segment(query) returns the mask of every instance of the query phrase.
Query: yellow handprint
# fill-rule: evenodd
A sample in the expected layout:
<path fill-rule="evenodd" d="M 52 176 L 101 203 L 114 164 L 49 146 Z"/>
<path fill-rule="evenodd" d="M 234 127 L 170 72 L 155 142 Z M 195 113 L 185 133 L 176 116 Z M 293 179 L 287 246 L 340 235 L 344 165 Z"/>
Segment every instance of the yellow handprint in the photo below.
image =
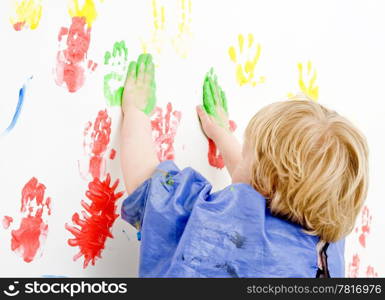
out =
<path fill-rule="evenodd" d="M 259 60 L 261 52 L 261 44 L 256 44 L 254 53 L 254 37 L 252 34 L 248 34 L 247 41 L 247 47 L 245 50 L 244 47 L 245 39 L 243 35 L 239 33 L 238 37 L 239 57 L 237 57 L 237 52 L 234 46 L 231 46 L 228 51 L 230 58 L 236 65 L 236 79 L 240 86 L 242 86 L 246 84 L 250 84 L 254 87 L 258 84 L 265 82 L 265 76 L 260 76 L 257 82 L 254 78 L 255 68 Z"/>
<path fill-rule="evenodd" d="M 151 40 L 147 43 L 142 40 L 142 48 L 144 53 L 156 51 L 156 53 L 161 54 L 164 42 L 165 20 L 165 9 L 164 5 L 158 5 L 157 0 L 153 0 L 152 3 L 153 26 L 153 30 Z M 152 48 L 149 52 L 149 47 Z"/>
<path fill-rule="evenodd" d="M 70 0 L 69 3 L 69 13 L 71 17 L 84 17 L 86 20 L 88 27 L 91 27 L 97 16 L 97 13 L 94 1 L 92 0 L 84 0 L 82 6 L 79 5 L 79 1 L 77 0 Z"/>
<path fill-rule="evenodd" d="M 312 62 L 309 60 L 306 65 L 306 71 L 304 75 L 304 66 L 301 62 L 297 64 L 298 72 L 298 80 L 299 88 L 302 94 L 314 101 L 317 101 L 319 96 L 319 88 L 316 83 L 317 77 L 317 72 L 315 68 L 313 66 Z M 292 98 L 295 96 L 294 93 L 289 93 L 287 97 Z"/>
<path fill-rule="evenodd" d="M 39 24 L 42 12 L 41 0 L 25 0 L 21 1 L 13 1 L 15 8 L 15 16 L 10 18 L 11 23 L 16 31 L 19 31 L 25 27 L 33 30 L 37 28 Z"/>
<path fill-rule="evenodd" d="M 186 58 L 190 47 L 192 37 L 191 28 L 191 20 L 192 5 L 191 0 L 178 0 L 179 17 L 178 30 L 177 34 L 172 40 L 175 50 L 180 57 Z"/>

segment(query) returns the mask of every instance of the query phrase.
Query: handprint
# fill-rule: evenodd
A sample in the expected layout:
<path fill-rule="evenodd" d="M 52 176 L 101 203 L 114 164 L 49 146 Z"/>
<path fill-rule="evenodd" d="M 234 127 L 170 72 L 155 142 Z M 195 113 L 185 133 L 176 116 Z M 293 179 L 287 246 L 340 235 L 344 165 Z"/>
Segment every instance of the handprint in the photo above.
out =
<path fill-rule="evenodd" d="M 317 101 L 319 96 L 318 91 L 319 93 L 319 88 L 316 83 L 317 77 L 317 72 L 313 66 L 312 62 L 308 61 L 306 65 L 306 70 L 304 73 L 304 66 L 301 62 L 297 64 L 298 72 L 298 82 L 299 88 L 302 94 L 314 101 Z M 297 95 L 293 93 L 289 93 L 287 97 L 292 98 Z"/>
<path fill-rule="evenodd" d="M 191 46 L 192 35 L 191 28 L 191 23 L 192 19 L 191 17 L 192 9 L 192 5 L 191 0 L 178 0 L 179 18 L 177 34 L 172 40 L 174 48 L 179 56 L 183 58 L 186 58 L 189 50 Z"/>
<path fill-rule="evenodd" d="M 124 89 L 123 96 L 123 103 L 122 108 L 125 113 L 126 108 L 132 104 L 134 104 L 138 109 L 142 110 L 145 114 L 150 115 L 154 110 L 156 103 L 156 95 L 155 72 L 155 67 L 151 55 L 143 53 L 139 56 L 137 61 L 131 61 L 128 68 L 127 78 Z"/>
<path fill-rule="evenodd" d="M 55 71 L 55 80 L 58 86 L 66 86 L 69 92 L 75 92 L 83 86 L 86 78 L 85 71 L 91 72 L 95 71 L 97 64 L 91 60 L 87 60 L 87 53 L 90 45 L 91 37 L 91 27 L 96 18 L 97 14 L 95 4 L 93 0 L 84 0 L 83 4 L 81 7 L 78 0 L 70 0 L 68 12 L 72 18 L 70 28 L 62 27 L 58 35 L 59 45 L 59 50 L 57 54 L 57 59 Z M 66 36 L 65 42 L 62 40 Z"/>
<path fill-rule="evenodd" d="M 23 216 L 18 229 L 12 231 L 11 249 L 20 255 L 26 263 L 32 262 L 37 255 L 42 253 L 42 248 L 48 233 L 48 225 L 47 218 L 51 213 L 51 198 L 49 197 L 45 198 L 45 193 L 46 187 L 33 176 L 25 185 L 22 190 L 21 206 L 20 211 Z M 8 221 L 6 228 L 8 228 L 13 219 L 14 218 L 6 216 L 4 219 Z"/>
<path fill-rule="evenodd" d="M 110 66 L 111 69 L 109 73 L 104 76 L 104 95 L 107 101 L 108 105 L 113 106 L 121 106 L 125 80 L 126 78 L 128 64 L 127 59 L 128 52 L 124 41 L 119 42 L 115 42 L 113 48 L 112 52 L 108 51 L 105 53 L 104 60 L 104 64 Z"/>
<path fill-rule="evenodd" d="M 69 2 L 69 6 L 68 11 L 71 17 L 84 17 L 86 21 L 89 28 L 91 27 L 97 16 L 96 6 L 94 0 L 84 0 L 82 6 L 79 5 L 79 0 L 70 0 Z"/>
<path fill-rule="evenodd" d="M 57 56 L 57 61 L 55 70 L 56 78 L 56 83 L 60 86 L 65 85 L 69 92 L 75 92 L 84 85 L 85 77 L 85 68 L 88 49 L 89 49 L 90 41 L 91 28 L 87 27 L 86 20 L 84 17 L 73 17 L 70 28 L 62 27 L 59 33 L 58 39 L 60 43 L 61 50 L 58 51 Z M 96 69 L 97 64 L 90 60 L 87 63 L 87 68 L 92 71 Z M 66 36 L 65 44 L 63 44 L 63 37 Z"/>
<path fill-rule="evenodd" d="M 224 92 L 218 83 L 217 77 L 214 73 L 213 69 L 209 69 L 211 70 L 206 74 L 203 86 L 203 107 L 207 114 L 214 118 L 217 125 L 233 132 L 236 130 L 236 125 L 234 121 L 228 119 L 228 108 L 226 96 Z M 210 128 L 203 128 L 204 133 L 208 139 L 209 150 L 208 151 L 208 161 L 211 166 L 221 169 L 224 167 L 224 161 L 222 156 L 218 150 L 216 145 L 212 137 L 216 128 L 211 126 Z"/>
<path fill-rule="evenodd" d="M 18 31 L 22 30 L 24 28 L 28 28 L 32 30 L 37 28 L 39 24 L 42 13 L 42 9 L 41 0 L 24 0 L 20 1 L 14 0 L 13 2 L 15 9 L 15 16 L 11 17 L 10 20 L 15 30 Z"/>
<path fill-rule="evenodd" d="M 173 145 L 174 141 L 181 118 L 181 111 L 173 111 L 172 104 L 168 103 L 166 108 L 166 112 L 164 115 L 162 108 L 158 107 L 155 108 L 155 111 L 151 121 L 153 137 L 159 161 L 172 160 L 175 158 L 174 149 Z"/>
<path fill-rule="evenodd" d="M 165 40 L 165 9 L 164 5 L 158 5 L 159 0 L 152 0 L 152 8 L 153 24 L 151 37 L 149 41 L 142 41 L 142 49 L 144 53 L 150 53 L 148 52 L 154 53 L 161 54 Z"/>
<path fill-rule="evenodd" d="M 256 82 L 255 77 L 255 69 L 258 62 L 260 58 L 261 52 L 261 44 L 254 44 L 254 37 L 252 34 L 248 34 L 246 48 L 245 45 L 245 39 L 243 35 L 239 33 L 238 38 L 238 52 L 234 46 L 231 46 L 228 51 L 231 61 L 236 64 L 236 79 L 239 85 L 242 86 L 250 83 L 253 87 L 266 81 L 264 76 L 260 76 Z"/>

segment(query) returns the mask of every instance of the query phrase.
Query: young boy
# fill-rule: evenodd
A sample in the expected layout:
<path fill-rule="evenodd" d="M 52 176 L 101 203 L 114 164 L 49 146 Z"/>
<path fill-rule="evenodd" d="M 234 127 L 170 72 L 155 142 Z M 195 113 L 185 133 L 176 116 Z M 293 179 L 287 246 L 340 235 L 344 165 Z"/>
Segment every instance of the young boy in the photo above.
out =
<path fill-rule="evenodd" d="M 209 105 L 196 107 L 203 130 L 218 146 L 232 179 L 232 185 L 212 194 L 210 182 L 192 168 L 180 170 L 171 160 L 159 163 L 152 139 L 149 115 L 155 101 L 154 67 L 150 55 L 142 55 L 137 62 L 131 63 L 124 92 L 122 109 L 124 116 L 121 134 L 122 166 L 126 188 L 130 195 L 122 205 L 122 218 L 141 230 L 140 277 L 344 277 L 344 237 L 351 231 L 367 193 L 368 163 L 368 150 L 364 136 L 346 119 L 316 103 L 305 100 L 296 100 L 274 103 L 260 110 L 251 120 L 246 128 L 243 149 L 228 127 L 228 118 L 224 96 L 218 84 L 211 80 L 204 93 L 209 93 L 211 98 Z"/>

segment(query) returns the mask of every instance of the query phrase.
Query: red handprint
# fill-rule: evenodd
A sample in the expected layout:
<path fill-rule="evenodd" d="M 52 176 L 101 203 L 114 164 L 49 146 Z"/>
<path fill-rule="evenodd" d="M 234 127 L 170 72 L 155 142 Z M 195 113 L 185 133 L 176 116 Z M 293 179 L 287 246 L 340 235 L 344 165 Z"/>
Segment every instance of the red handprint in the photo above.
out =
<path fill-rule="evenodd" d="M 62 27 L 59 33 L 58 38 L 59 42 L 62 42 L 64 36 L 67 36 L 65 43 L 66 47 L 65 49 L 61 49 L 57 54 L 57 59 L 55 72 L 56 76 L 56 82 L 59 86 L 63 86 L 65 84 L 69 92 L 75 92 L 83 86 L 85 80 L 84 67 L 86 63 L 87 53 L 90 45 L 91 33 L 91 27 L 88 27 L 85 17 L 73 17 L 70 28 Z M 92 71 L 96 69 L 97 64 L 89 60 L 87 63 L 87 68 Z"/>
<path fill-rule="evenodd" d="M 11 249 L 19 254 L 25 262 L 30 262 L 35 258 L 38 253 L 42 251 L 42 246 L 48 234 L 48 224 L 46 220 L 46 215 L 44 215 L 45 210 L 49 216 L 51 213 L 51 198 L 45 198 L 45 193 L 46 187 L 33 176 L 25 185 L 22 190 L 21 206 L 20 211 L 24 215 L 20 223 L 20 227 L 16 230 L 12 230 Z M 9 221 L 13 221 L 12 217 L 4 217 Z"/>
<path fill-rule="evenodd" d="M 161 161 L 170 160 L 174 159 L 175 156 L 173 144 L 181 118 L 181 111 L 172 111 L 172 104 L 168 102 L 166 109 L 167 109 L 165 115 L 163 115 L 162 108 L 156 106 L 154 115 L 151 121 L 153 137 L 155 144 L 157 152 L 158 158 Z"/>

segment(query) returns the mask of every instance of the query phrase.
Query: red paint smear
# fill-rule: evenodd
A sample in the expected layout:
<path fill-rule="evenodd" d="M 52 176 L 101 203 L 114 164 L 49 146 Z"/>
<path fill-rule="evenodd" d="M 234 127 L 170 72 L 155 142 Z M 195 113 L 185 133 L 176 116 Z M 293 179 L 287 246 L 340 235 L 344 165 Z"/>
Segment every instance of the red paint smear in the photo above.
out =
<path fill-rule="evenodd" d="M 86 196 L 92 202 L 89 204 L 82 200 L 81 205 L 85 210 L 81 212 L 82 216 L 81 218 L 78 213 L 73 214 L 72 221 L 75 226 L 65 225 L 65 228 L 73 234 L 74 238 L 68 240 L 68 245 L 81 248 L 79 253 L 75 255 L 73 259 L 76 260 L 84 255 L 84 261 L 83 268 L 86 268 L 90 262 L 94 265 L 97 257 L 101 258 L 101 253 L 105 246 L 105 242 L 108 237 L 113 238 L 111 228 L 115 220 L 120 215 L 116 214 L 116 202 L 123 194 L 123 192 L 114 193 L 120 180 L 116 180 L 114 184 L 110 186 L 111 176 L 107 174 L 105 181 L 101 182 L 99 178 L 95 178 L 89 184 Z"/>
<path fill-rule="evenodd" d="M 116 156 L 116 150 L 115 149 L 111 149 L 109 157 L 112 161 Z"/>
<path fill-rule="evenodd" d="M 93 178 L 100 178 L 101 175 L 104 174 L 105 166 L 105 160 L 104 155 L 107 149 L 110 140 L 111 128 L 111 119 L 108 115 L 107 110 L 100 110 L 95 120 L 93 126 L 93 131 L 91 134 L 91 138 L 90 153 L 91 157 L 89 163 L 89 171 Z M 86 127 L 85 133 L 87 134 L 88 131 Z"/>
<path fill-rule="evenodd" d="M 156 107 L 154 115 L 151 121 L 152 131 L 153 137 L 155 144 L 158 157 L 159 161 L 173 160 L 175 156 L 174 148 L 173 146 L 178 127 L 181 120 L 182 115 L 180 111 L 173 111 L 172 105 L 170 102 L 167 104 L 165 116 L 163 115 L 163 111 L 161 107 Z"/>
<path fill-rule="evenodd" d="M 211 166 L 221 169 L 225 166 L 223 157 L 220 153 L 214 141 L 213 140 L 208 138 L 208 143 L 209 147 L 208 154 L 208 161 Z M 229 122 L 229 127 L 232 133 L 236 130 L 237 126 L 235 122 L 231 120 Z"/>
<path fill-rule="evenodd" d="M 48 232 L 48 224 L 46 224 L 42 217 L 44 211 L 47 206 L 48 214 L 50 214 L 51 208 L 50 209 L 51 200 L 49 197 L 44 200 L 44 196 L 46 187 L 42 184 L 34 177 L 28 182 L 27 182 L 22 191 L 21 207 L 20 211 L 27 215 L 22 218 L 20 226 L 18 230 L 12 230 L 12 236 L 11 247 L 12 251 L 15 251 L 21 255 L 25 262 L 31 262 L 35 257 L 37 253 L 41 248 L 43 240 L 45 240 Z M 32 215 L 34 209 L 36 210 L 34 215 Z"/>
<path fill-rule="evenodd" d="M 14 24 L 13 23 L 13 28 L 17 31 L 19 31 L 24 27 L 25 23 L 25 21 L 21 22 L 18 22 Z"/>
<path fill-rule="evenodd" d="M 56 75 L 56 83 L 60 86 L 65 84 L 69 92 L 75 92 L 82 87 L 85 81 L 84 66 L 90 44 L 91 36 L 91 28 L 87 25 L 85 17 L 73 17 L 70 28 L 62 27 L 59 32 L 58 37 L 58 41 L 61 42 L 64 36 L 67 36 L 66 43 L 67 48 L 58 52 L 57 54 Z M 91 61 L 88 61 L 88 68 L 94 71 L 97 65 Z"/>
<path fill-rule="evenodd" d="M 359 237 L 359 242 L 361 245 L 361 246 L 365 248 L 366 246 L 366 238 L 367 236 L 370 232 L 370 226 L 372 218 L 372 217 L 370 214 L 369 208 L 366 206 L 364 206 L 361 217 L 362 218 L 361 225 L 361 233 Z"/>
<path fill-rule="evenodd" d="M 378 273 L 375 271 L 374 267 L 369 265 L 367 268 L 366 272 L 366 276 L 369 277 L 378 277 Z"/>
<path fill-rule="evenodd" d="M 8 229 L 11 223 L 13 222 L 13 218 L 9 216 L 4 216 L 2 222 L 3 227 L 4 229 Z"/>
<path fill-rule="evenodd" d="M 348 270 L 348 277 L 353 278 L 354 278 L 358 277 L 359 271 L 360 262 L 360 258 L 359 258 L 358 254 L 354 254 L 353 257 L 352 261 L 349 265 Z"/>

